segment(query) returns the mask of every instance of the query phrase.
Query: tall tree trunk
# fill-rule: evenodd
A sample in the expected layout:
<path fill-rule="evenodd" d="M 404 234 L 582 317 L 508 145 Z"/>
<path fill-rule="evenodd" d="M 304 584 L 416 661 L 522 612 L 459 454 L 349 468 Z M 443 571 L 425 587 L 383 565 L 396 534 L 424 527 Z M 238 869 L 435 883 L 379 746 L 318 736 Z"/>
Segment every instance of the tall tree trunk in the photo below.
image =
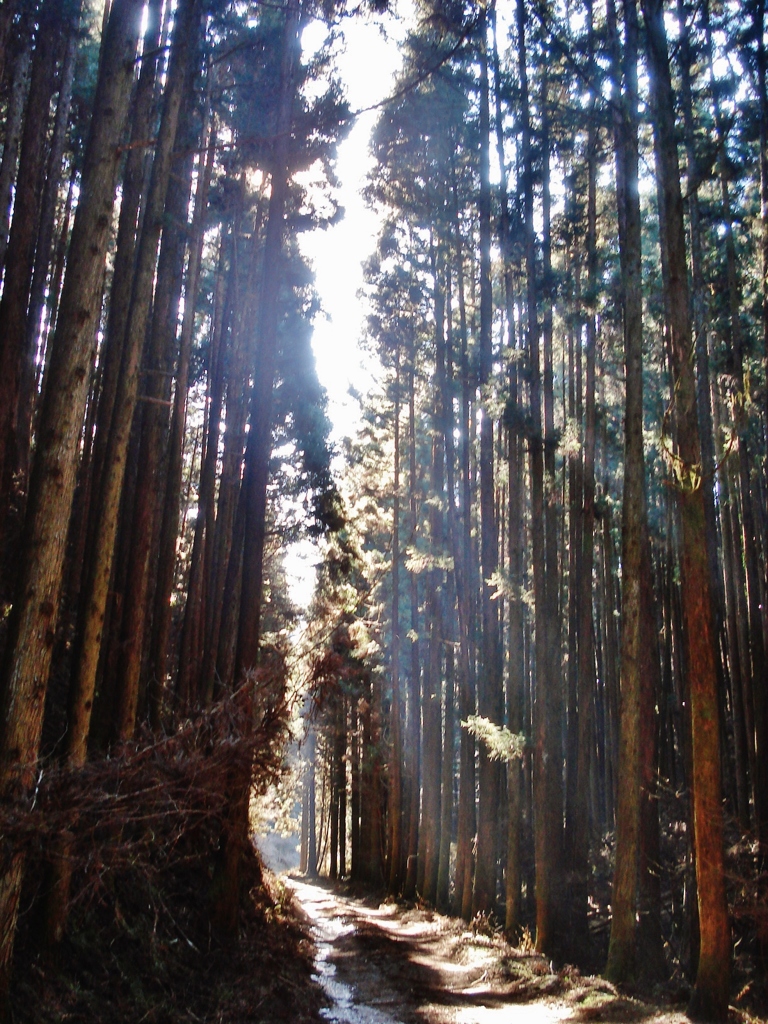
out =
<path fill-rule="evenodd" d="M 618 982 L 625 982 L 636 976 L 636 923 L 639 887 L 642 764 L 641 731 L 643 713 L 642 680 L 644 658 L 643 635 L 643 579 L 642 544 L 646 525 L 643 432 L 641 226 L 638 175 L 639 168 L 637 92 L 638 20 L 635 0 L 624 0 L 623 92 L 615 121 L 616 168 L 622 279 L 623 283 L 624 357 L 626 372 L 624 483 L 622 519 L 622 611 L 619 745 L 616 865 L 613 878 L 611 931 L 606 976 Z M 612 1 L 609 5 L 616 91 L 622 78 L 615 10 Z"/>
<path fill-rule="evenodd" d="M 469 462 L 471 423 L 469 394 L 470 390 L 464 274 L 455 169 L 452 164 L 452 187 L 451 192 L 459 308 L 461 407 L 459 430 L 461 438 L 459 457 L 460 467 L 460 510 L 454 506 L 453 419 L 447 415 L 452 407 L 446 396 L 444 404 L 448 492 L 448 522 L 454 565 L 459 623 L 459 646 L 461 673 L 458 701 L 460 721 L 475 713 L 474 616 L 470 591 L 470 544 L 471 530 Z M 475 829 L 475 745 L 473 736 L 465 728 L 460 733 L 459 794 L 456 861 L 453 912 L 467 919 L 471 917 L 473 865 L 473 844 Z"/>
<path fill-rule="evenodd" d="M 0 479 L 0 549 L 4 549 L 7 539 L 9 510 L 19 498 L 17 472 L 20 454 L 18 413 L 25 366 L 34 357 L 27 350 L 27 309 L 33 276 L 45 162 L 50 103 L 55 87 L 55 75 L 61 25 L 54 0 L 47 0 L 41 11 L 24 121 L 15 193 L 14 212 L 6 257 L 6 270 L 0 307 Z"/>
<path fill-rule="evenodd" d="M 396 343 L 395 356 L 394 406 L 393 413 L 394 452 L 392 552 L 392 632 L 390 668 L 392 691 L 391 724 L 391 747 L 388 798 L 389 864 L 388 891 L 392 894 L 398 893 L 402 885 L 402 818 L 403 814 L 402 771 L 403 750 L 400 683 L 400 450 L 400 346 L 399 339 Z"/>
<path fill-rule="evenodd" d="M 113 273 L 109 295 L 109 309 L 104 341 L 99 351 L 100 387 L 96 432 L 92 462 L 93 492 L 99 492 L 120 374 L 122 355 L 127 327 L 135 263 L 138 225 L 142 199 L 146 200 L 146 169 L 152 155 L 145 141 L 154 135 L 157 127 L 152 111 L 156 80 L 161 26 L 162 0 L 151 0 L 146 9 L 147 16 L 141 51 L 150 55 L 142 60 L 131 111 L 131 133 L 121 186 L 121 197 Z M 88 527 L 88 551 L 92 550 L 98 519 L 98 503 L 94 503 Z M 83 566 L 83 577 L 88 575 L 88 563 Z"/>
<path fill-rule="evenodd" d="M 524 678 L 522 585 L 523 575 L 523 500 L 522 457 L 519 430 L 522 415 L 519 405 L 518 365 L 512 359 L 508 372 L 509 395 L 505 415 L 507 441 L 508 501 L 508 525 L 506 542 L 508 546 L 508 569 L 513 591 L 509 598 L 508 626 L 509 634 L 507 667 L 506 724 L 513 733 L 521 734 L 523 726 Z M 496 147 L 501 176 L 500 187 L 500 239 L 504 263 L 504 289 L 507 349 L 511 352 L 516 349 L 515 328 L 515 300 L 512 261 L 512 238 L 504 144 L 501 74 L 497 38 L 496 9 L 494 4 L 488 12 L 492 22 Z M 507 827 L 504 874 L 505 882 L 505 931 L 512 940 L 516 939 L 521 921 L 521 865 L 522 781 L 520 760 L 515 758 L 506 765 Z"/>
<path fill-rule="evenodd" d="M 290 130 L 296 91 L 296 75 L 300 52 L 301 0 L 293 0 L 287 11 L 284 31 L 279 106 L 275 128 L 276 139 L 270 176 L 271 186 L 258 314 L 258 355 L 249 418 L 250 425 L 243 482 L 246 493 L 246 543 L 235 671 L 236 686 L 243 680 L 244 674 L 257 667 L 262 597 L 267 480 L 272 441 L 272 394 L 277 362 L 279 303 L 285 211 L 289 181 L 288 155 L 290 140 Z"/>
<path fill-rule="evenodd" d="M 254 356 L 250 342 L 252 333 L 251 326 L 256 315 L 256 290 L 248 284 L 256 275 L 258 246 L 262 218 L 261 201 L 257 204 L 256 218 L 251 231 L 251 239 L 241 254 L 239 242 L 246 201 L 245 180 L 243 176 L 232 232 L 232 249 L 226 305 L 227 316 L 232 309 L 230 355 L 226 369 L 226 426 L 215 523 L 212 539 L 203 656 L 200 685 L 201 691 L 213 698 L 216 690 L 218 652 L 224 605 L 234 613 L 232 602 L 224 602 L 224 596 L 239 494 L 247 415 L 245 389 L 249 360 Z M 163 599 L 164 621 L 169 622 L 170 576 Z M 170 514 L 175 507 L 169 494 L 166 504 Z M 228 677 L 219 677 L 224 688 L 230 683 Z M 175 532 L 168 530 L 169 543 L 175 536 Z"/>
<path fill-rule="evenodd" d="M 750 460 L 745 409 L 748 397 L 743 364 L 743 345 L 740 290 L 730 194 L 726 131 L 714 68 L 714 55 L 708 5 L 706 0 L 702 8 L 704 20 L 706 52 L 713 100 L 718 148 L 718 164 L 725 238 L 732 369 L 736 391 L 733 400 L 733 413 L 736 427 L 744 555 L 747 578 L 747 592 L 751 657 L 756 777 L 754 781 L 756 826 L 763 858 L 768 862 L 768 727 L 766 703 L 766 661 L 759 561 L 759 538 L 755 520 L 750 479 Z"/>
<path fill-rule="evenodd" d="M 167 432 L 167 420 L 162 407 L 153 403 L 147 408 L 142 426 L 142 447 L 139 459 L 139 486 L 134 510 L 133 537 L 123 625 L 123 658 L 118 679 L 119 697 L 117 732 L 119 739 L 126 740 L 132 736 L 139 704 L 139 683 L 144 647 L 144 632 L 148 617 L 147 600 L 150 590 L 150 562 L 155 514 L 162 424 L 161 415 L 165 416 L 165 428 Z M 208 203 L 208 192 L 212 172 L 215 137 L 212 132 L 208 138 L 204 165 L 198 168 L 198 187 L 191 231 L 184 297 L 184 313 L 179 342 L 168 457 L 168 485 L 182 460 L 177 454 L 183 443 L 189 382 L 189 371 L 203 240 L 203 225 Z M 167 350 L 154 352 L 151 365 L 159 371 L 156 375 L 158 385 L 173 363 L 169 349 L 176 332 L 164 332 Z M 188 201 L 186 182 L 177 189 L 184 200 Z M 191 579 L 188 590 L 188 602 L 194 589 Z M 155 386 L 148 397 L 155 398 Z M 203 128 L 203 139 L 209 129 Z M 178 311 L 178 302 L 172 305 Z"/>
<path fill-rule="evenodd" d="M 723 634 L 723 588 L 718 559 L 718 538 L 715 505 L 715 458 L 710 383 L 708 340 L 708 312 L 706 307 L 701 214 L 698 191 L 700 170 L 696 152 L 693 94 L 691 71 L 693 60 L 690 43 L 690 33 L 683 0 L 678 0 L 677 10 L 680 33 L 679 59 L 681 79 L 681 94 L 685 131 L 687 201 L 690 242 L 692 319 L 695 336 L 697 403 L 702 460 L 702 487 L 704 493 L 708 556 L 712 581 L 713 610 L 718 638 Z M 718 671 L 721 682 L 720 688 L 724 691 L 723 667 L 718 643 Z"/>
<path fill-rule="evenodd" d="M 493 307 L 491 269 L 490 119 L 487 41 L 487 17 L 482 15 L 478 23 L 480 78 L 480 189 L 478 199 L 480 242 L 480 303 L 479 382 L 482 406 L 480 429 L 480 471 L 482 662 L 477 689 L 479 715 L 499 726 L 503 721 L 501 656 L 497 604 L 493 599 L 494 577 L 498 567 L 498 543 L 494 504 L 494 429 L 490 398 L 493 371 L 492 330 Z M 479 752 L 477 841 L 472 913 L 490 914 L 496 905 L 496 877 L 500 775 L 498 762 L 491 759 L 489 752 L 481 743 Z"/>
<path fill-rule="evenodd" d="M 16 176 L 21 136 L 25 126 L 24 113 L 30 82 L 30 72 L 32 60 L 32 35 L 27 19 L 19 25 L 18 51 L 14 63 L 10 94 L 7 101 L 2 158 L 0 165 L 0 269 L 4 268 L 5 264 L 13 198 L 13 188 Z"/>
<path fill-rule="evenodd" d="M 418 870 L 421 779 L 421 675 L 419 633 L 418 581 L 415 573 L 410 571 L 409 588 L 411 628 L 410 632 L 411 652 L 409 680 L 408 734 L 407 745 L 409 754 L 408 823 L 406 874 L 404 893 L 405 898 L 414 898 L 416 891 Z M 416 537 L 417 523 L 417 480 L 416 457 L 415 394 L 415 343 L 412 335 L 410 349 L 410 363 L 408 373 L 409 439 L 409 516 L 413 543 Z"/>
<path fill-rule="evenodd" d="M 152 297 L 158 247 L 181 104 L 188 76 L 189 54 L 199 15 L 197 0 L 188 0 L 180 8 L 174 38 L 161 124 L 139 246 L 122 356 L 120 377 L 105 456 L 103 474 L 98 499 L 100 509 L 89 578 L 84 596 L 79 655 L 73 682 L 72 718 L 69 724 L 69 750 L 74 751 L 84 746 L 88 735 L 118 522 L 131 430 L 137 398 L 140 364 Z M 120 728 L 120 739 L 126 739 L 126 729 Z"/>
<path fill-rule="evenodd" d="M 436 907 L 440 913 L 449 913 L 450 857 L 452 832 L 455 721 L 454 708 L 454 663 L 453 650 L 446 649 L 446 656 L 444 703 L 444 727 L 441 772 L 440 836 L 436 899 Z"/>
<path fill-rule="evenodd" d="M 763 357 L 768 368 L 768 82 L 765 37 L 765 0 L 758 0 L 753 6 L 753 18 L 754 32 L 757 45 L 757 77 L 759 110 L 760 170 L 760 236 Z M 768 386 L 764 398 L 764 427 L 766 447 L 768 448 Z M 765 461 L 765 492 L 768 493 L 768 459 Z M 768 551 L 768 533 L 764 539 L 764 551 Z"/>
<path fill-rule="evenodd" d="M 542 62 L 540 105 L 541 114 L 542 246 L 542 278 L 541 283 L 542 313 L 541 333 L 543 424 L 545 565 L 544 591 L 546 636 L 544 650 L 547 660 L 546 670 L 548 682 L 544 696 L 547 737 L 547 747 L 544 764 L 547 775 L 548 797 L 546 807 L 552 897 L 555 909 L 563 905 L 562 886 L 562 769 L 563 755 L 561 738 L 563 705 L 560 681 L 562 670 L 559 604 L 558 512 L 555 494 L 556 482 L 555 457 L 557 443 L 554 418 L 553 332 L 554 294 L 551 233 L 551 189 L 550 86 L 546 50 Z"/>
<path fill-rule="evenodd" d="M 57 202 L 62 181 L 62 165 L 71 105 L 80 18 L 80 4 L 77 3 L 62 27 L 65 33 L 63 46 L 64 52 L 60 70 L 59 93 L 54 124 L 50 142 L 37 241 L 35 264 L 28 305 L 25 348 L 26 360 L 22 370 L 18 419 L 18 466 L 22 490 L 26 492 L 29 467 L 31 432 L 37 374 L 37 363 L 42 361 L 44 350 L 42 343 L 41 322 L 45 304 L 45 292 L 51 267 Z"/>
<path fill-rule="evenodd" d="M 573 880 L 574 896 L 572 941 L 574 950 L 583 949 L 588 940 L 587 917 L 589 891 L 590 811 L 590 779 L 593 769 L 593 714 L 595 687 L 592 602 L 594 557 L 596 415 L 595 402 L 595 382 L 597 331 L 595 302 L 597 295 L 597 226 L 596 193 L 598 132 L 595 119 L 596 107 L 595 85 L 592 84 L 587 139 L 587 292 L 584 310 L 586 325 L 583 470 L 581 479 L 583 499 L 581 538 L 582 549 L 579 564 L 578 600 L 577 747 L 575 771 L 576 776 L 573 829 L 570 839 L 570 869 Z M 596 83 L 594 49 L 593 6 L 588 0 L 587 9 L 590 83 Z"/>
<path fill-rule="evenodd" d="M 545 566 L 544 454 L 538 309 L 538 296 L 535 252 L 532 139 L 527 65 L 525 0 L 517 0 L 518 55 L 522 130 L 521 151 L 523 174 L 527 326 L 529 361 L 531 428 L 529 451 L 531 486 L 531 557 L 533 569 L 535 614 L 536 693 L 534 712 L 534 839 L 536 870 L 536 949 L 542 952 L 552 952 L 557 940 L 558 895 L 556 891 L 561 824 L 560 801 L 560 760 L 554 757 L 554 732 L 560 729 L 560 722 L 553 721 L 553 689 L 557 682 L 550 676 L 551 660 L 548 591 Z"/>
<path fill-rule="evenodd" d="M 118 165 L 116 155 L 126 121 L 132 83 L 141 0 L 114 0 L 105 36 L 77 210 L 39 429 L 36 457 L 32 475 L 23 540 L 24 555 L 12 613 L 2 679 L 3 688 L 0 733 L 0 795 L 7 801 L 24 800 L 35 780 L 44 703 L 60 597 L 67 526 L 74 494 L 77 460 L 100 309 L 104 261 L 109 240 Z M 18 851 L 4 868 L 0 882 L 0 1002 L 5 1012 L 18 907 L 24 864 L 24 856 Z"/>
<path fill-rule="evenodd" d="M 279 305 L 285 211 L 289 182 L 288 160 L 292 117 L 297 87 L 297 72 L 300 55 L 300 34 L 303 20 L 300 0 L 292 0 L 286 11 L 283 31 L 279 97 L 270 177 L 271 187 L 258 314 L 258 355 L 249 418 L 249 432 L 242 486 L 245 498 L 243 567 L 234 669 L 234 685 L 242 685 L 258 665 L 262 604 L 263 566 L 269 460 L 272 447 L 272 394 L 277 362 Z M 240 861 L 247 839 L 249 798 L 251 779 L 249 773 L 239 773 L 231 782 L 221 861 L 213 885 L 218 888 L 214 917 L 219 928 L 230 933 L 235 929 L 240 898 Z"/>
<path fill-rule="evenodd" d="M 444 578 L 440 568 L 433 568 L 429 575 L 428 615 L 430 626 L 429 656 L 424 683 L 423 718 L 424 726 L 423 751 L 423 798 L 421 824 L 424 852 L 422 896 L 429 902 L 436 904 L 439 867 L 441 815 L 442 749 L 442 729 L 441 696 L 444 613 Z M 433 393 L 432 493 L 436 496 L 444 495 L 444 469 L 445 447 L 441 437 L 444 414 L 442 409 L 445 350 L 444 322 L 445 316 L 445 297 L 443 289 L 443 260 L 432 239 L 430 246 L 432 271 L 434 283 L 435 335 L 436 360 Z M 441 510 L 434 502 L 429 511 L 430 541 L 433 557 L 438 560 L 444 549 L 444 524 Z"/>
<path fill-rule="evenodd" d="M 151 624 L 153 639 L 162 626 L 158 612 L 158 588 L 165 583 L 169 563 L 174 570 L 179 518 L 182 455 L 175 450 L 183 446 L 183 436 L 179 435 L 177 407 L 181 397 L 178 391 L 172 396 L 172 383 L 181 345 L 178 341 L 178 320 L 183 288 L 188 229 L 187 220 L 193 167 L 190 153 L 185 155 L 172 178 L 179 185 L 169 193 L 158 263 L 150 333 L 143 361 L 145 365 L 136 488 L 131 527 L 131 544 L 123 555 L 124 605 L 118 648 L 120 652 L 120 671 L 125 671 L 130 679 L 137 667 L 143 675 L 144 686 L 140 697 L 139 714 L 148 709 L 151 727 L 158 729 L 159 723 L 154 716 L 160 696 L 155 668 L 154 647 L 150 642 L 147 658 L 143 658 L 144 632 Z M 196 143 L 184 137 L 176 149 L 176 159 Z M 170 517 L 173 538 L 168 537 L 169 520 L 166 516 L 166 501 L 171 501 L 176 514 Z M 189 91 L 182 111 L 182 123 L 191 98 Z M 183 401 L 180 416 L 184 415 L 187 405 Z M 117 692 L 124 692 L 124 686 L 118 682 Z M 173 547 L 170 558 L 165 543 Z"/>
<path fill-rule="evenodd" d="M 674 122 L 674 98 L 671 83 L 662 0 L 643 0 L 647 37 L 662 236 L 666 251 L 670 357 L 672 365 L 679 454 L 675 465 L 682 530 L 682 597 L 686 639 L 686 667 L 690 682 L 694 825 L 700 936 L 700 948 L 696 980 L 688 1011 L 694 1019 L 723 1020 L 727 1018 L 730 973 L 730 936 L 725 889 L 718 702 L 709 572 L 707 560 L 703 494 L 696 481 L 701 462 L 694 375 L 691 360 L 691 331 L 682 202 Z"/>

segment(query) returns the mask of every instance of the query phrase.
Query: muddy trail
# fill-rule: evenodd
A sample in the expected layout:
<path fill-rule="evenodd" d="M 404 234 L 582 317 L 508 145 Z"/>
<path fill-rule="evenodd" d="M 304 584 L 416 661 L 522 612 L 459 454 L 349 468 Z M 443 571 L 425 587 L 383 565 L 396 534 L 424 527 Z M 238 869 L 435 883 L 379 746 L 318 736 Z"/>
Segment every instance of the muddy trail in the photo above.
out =
<path fill-rule="evenodd" d="M 553 1024 L 560 1021 L 645 1022 L 649 1024 L 682 1024 L 686 1019 L 681 1008 L 665 1008 L 623 996 L 602 979 L 582 977 L 573 967 L 555 973 L 548 962 L 529 949 L 513 949 L 500 936 L 469 931 L 465 923 L 423 909 L 349 895 L 328 885 L 290 878 L 285 881 L 307 919 L 316 948 L 315 971 L 328 1003 L 321 1016 L 332 1024 Z"/>

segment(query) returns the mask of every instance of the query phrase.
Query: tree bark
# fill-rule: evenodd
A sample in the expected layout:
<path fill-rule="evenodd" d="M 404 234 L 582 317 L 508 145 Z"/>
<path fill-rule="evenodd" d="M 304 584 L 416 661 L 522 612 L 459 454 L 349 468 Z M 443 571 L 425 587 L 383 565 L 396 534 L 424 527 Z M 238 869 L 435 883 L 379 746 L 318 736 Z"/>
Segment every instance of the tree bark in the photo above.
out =
<path fill-rule="evenodd" d="M 693 1019 L 722 1020 L 727 1019 L 730 971 L 730 934 L 725 889 L 718 702 L 709 572 L 707 559 L 703 494 L 697 479 L 701 462 L 695 387 L 691 355 L 692 346 L 682 201 L 674 122 L 674 107 L 662 0 L 643 0 L 647 37 L 663 245 L 666 250 L 669 342 L 674 386 L 677 435 L 679 453 L 675 465 L 682 530 L 682 597 L 686 639 L 686 666 L 690 681 L 693 774 L 692 780 L 700 942 L 696 980 L 688 1012 Z"/>
<path fill-rule="evenodd" d="M 249 677 L 257 668 L 259 651 L 263 585 L 263 567 L 269 461 L 272 445 L 272 394 L 277 362 L 279 303 L 285 212 L 288 191 L 290 130 L 297 86 L 297 70 L 300 57 L 300 34 L 303 22 L 301 2 L 295 0 L 287 7 L 283 32 L 279 98 L 272 155 L 270 204 L 267 223 L 258 314 L 258 355 L 249 418 L 250 425 L 243 478 L 245 538 L 233 685 L 254 685 Z M 248 797 L 251 782 L 249 774 L 232 780 L 219 887 L 214 916 L 219 927 L 230 933 L 235 927 L 239 902 L 239 868 L 248 828 Z"/>
<path fill-rule="evenodd" d="M 84 596 L 79 656 L 74 677 L 69 749 L 73 752 L 85 745 L 88 735 L 119 515 L 131 430 L 137 399 L 140 364 L 152 297 L 158 246 L 182 99 L 188 78 L 189 54 L 199 13 L 197 0 L 188 0 L 180 8 L 174 37 L 161 123 L 137 256 L 117 392 L 104 461 L 103 478 L 98 496 L 99 512 L 89 579 Z M 127 739 L 127 715 L 122 714 L 118 735 L 121 740 Z"/>
<path fill-rule="evenodd" d="M 624 485 L 622 519 L 622 610 L 619 749 L 618 764 L 617 844 L 612 895 L 612 919 L 606 976 L 617 982 L 626 982 L 635 977 L 640 851 L 642 762 L 641 732 L 643 709 L 642 692 L 643 660 L 642 545 L 646 522 L 643 435 L 641 226 L 638 181 L 639 167 L 637 93 L 638 21 L 635 0 L 624 0 L 624 31 L 623 76 L 620 69 L 618 34 L 613 3 L 609 5 L 613 43 L 616 88 L 623 77 L 624 87 L 614 125 L 624 324 L 624 356 L 626 376 Z"/>
<path fill-rule="evenodd" d="M 208 193 L 212 174 L 216 134 L 206 125 L 203 133 L 208 135 L 205 161 L 199 171 L 199 184 L 190 236 L 189 258 L 186 275 L 184 313 L 179 344 L 169 451 L 169 470 L 166 486 L 178 494 L 176 480 L 180 481 L 189 384 L 189 375 L 200 268 L 204 238 L 204 221 L 208 205 Z M 182 635 L 178 686 L 183 712 L 200 697 L 198 665 L 194 681 L 190 663 L 193 647 L 191 635 L 200 625 L 200 613 L 202 605 L 202 562 L 200 553 L 193 550 L 187 592 L 187 607 L 185 611 L 185 627 Z M 198 501 L 198 517 L 204 514 L 204 509 Z M 137 660 L 134 668 L 137 677 L 141 662 Z"/>
<path fill-rule="evenodd" d="M 481 17 L 479 24 L 480 100 L 480 189 L 478 199 L 480 242 L 480 353 L 479 381 L 482 413 L 480 428 L 480 476 L 482 652 L 482 667 L 477 681 L 478 713 L 499 726 L 502 721 L 502 696 L 501 657 L 497 603 L 493 600 L 494 577 L 498 567 L 498 542 L 494 503 L 494 429 L 489 390 L 491 386 L 493 366 L 492 337 L 491 223 L 489 83 L 487 45 L 487 17 Z M 490 757 L 487 749 L 481 744 L 479 754 L 477 838 L 473 903 L 473 913 L 489 914 L 496 908 L 496 874 L 500 777 L 499 764 Z"/>
<path fill-rule="evenodd" d="M 132 83 L 141 1 L 114 0 L 107 28 L 67 268 L 38 434 L 38 445 L 31 482 L 23 541 L 24 553 L 3 668 L 2 723 L 0 730 L 0 793 L 5 800 L 25 800 L 33 784 L 61 587 L 67 525 L 74 493 L 77 458 L 101 302 L 104 260 L 110 233 L 116 181 L 118 146 L 125 126 Z M 24 857 L 16 852 L 0 877 L 0 1002 L 6 1004 Z"/>
<path fill-rule="evenodd" d="M 395 363 L 393 429 L 394 440 L 393 469 L 392 583 L 391 627 L 392 633 L 390 670 L 392 690 L 391 727 L 391 746 L 388 801 L 389 857 L 388 892 L 393 895 L 399 892 L 403 883 L 402 868 L 402 820 L 403 816 L 402 761 L 403 757 L 400 671 L 400 412 L 401 408 L 400 379 L 400 339 L 395 342 Z"/>
<path fill-rule="evenodd" d="M 527 326 L 529 362 L 531 432 L 529 447 L 531 490 L 531 556 L 533 569 L 535 616 L 536 692 L 534 712 L 534 839 L 536 870 L 536 949 L 541 952 L 552 952 L 557 939 L 558 894 L 556 890 L 561 829 L 559 759 L 554 756 L 553 732 L 560 729 L 560 723 L 553 721 L 552 689 L 556 681 L 550 677 L 551 664 L 548 590 L 545 571 L 544 444 L 542 410 L 537 278 L 535 252 L 532 141 L 527 65 L 525 0 L 517 0 L 518 55 L 522 130 L 521 153 L 523 174 Z"/>
<path fill-rule="evenodd" d="M 752 674 L 755 758 L 756 773 L 754 783 L 756 825 L 763 859 L 768 858 L 768 722 L 766 718 L 766 660 L 759 562 L 759 537 L 755 519 L 750 478 L 750 459 L 745 408 L 749 396 L 746 392 L 741 314 L 741 302 L 727 159 L 726 129 L 720 104 L 714 68 L 713 46 L 708 4 L 705 0 L 703 11 L 706 51 L 715 118 L 723 222 L 725 235 L 731 362 L 736 392 L 733 397 L 733 413 L 736 429 L 744 556 L 747 580 L 747 598 Z"/>
<path fill-rule="evenodd" d="M 37 239 L 34 272 L 30 290 L 27 318 L 25 350 L 27 358 L 22 371 L 18 419 L 18 467 L 22 490 L 26 492 L 29 468 L 32 419 L 36 395 L 37 365 L 42 363 L 44 352 L 41 320 L 45 305 L 45 291 L 52 265 L 52 254 L 57 201 L 62 181 L 62 165 L 71 105 L 80 18 L 80 5 L 76 4 L 63 25 L 65 34 L 59 80 L 59 93 L 54 124 L 50 142 Z"/>
<path fill-rule="evenodd" d="M 25 20 L 19 27 L 18 53 L 15 60 L 10 95 L 7 102 L 2 157 L 0 164 L 0 269 L 5 265 L 13 196 L 13 188 L 16 176 L 21 134 L 24 127 L 24 113 L 30 82 L 30 71 L 32 60 L 32 39 L 29 24 Z"/>
<path fill-rule="evenodd" d="M 24 369 L 33 356 L 27 350 L 27 311 L 33 275 L 46 150 L 50 104 L 54 89 L 59 34 L 61 27 L 54 0 L 47 0 L 40 14 L 37 42 L 34 53 L 21 144 L 12 223 L 6 256 L 6 268 L 0 310 L 0 472 L 0 549 L 7 541 L 8 516 L 20 483 L 17 476 L 21 446 L 18 417 Z"/>

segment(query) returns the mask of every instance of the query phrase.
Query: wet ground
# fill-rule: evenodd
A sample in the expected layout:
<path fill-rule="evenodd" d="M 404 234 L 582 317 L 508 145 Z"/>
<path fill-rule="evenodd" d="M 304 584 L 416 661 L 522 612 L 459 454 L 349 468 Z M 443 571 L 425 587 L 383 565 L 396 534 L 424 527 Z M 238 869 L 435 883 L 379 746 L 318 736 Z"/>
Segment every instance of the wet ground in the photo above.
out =
<path fill-rule="evenodd" d="M 310 922 L 316 949 L 315 969 L 329 1004 L 321 1013 L 328 1024 L 554 1024 L 560 1021 L 645 1022 L 657 1024 L 682 1024 L 684 1015 L 622 997 L 602 979 L 582 978 L 574 969 L 554 973 L 548 963 L 529 949 L 514 950 L 498 935 L 476 934 L 463 923 L 422 909 L 352 897 L 321 883 L 311 884 L 294 878 L 285 880 Z"/>

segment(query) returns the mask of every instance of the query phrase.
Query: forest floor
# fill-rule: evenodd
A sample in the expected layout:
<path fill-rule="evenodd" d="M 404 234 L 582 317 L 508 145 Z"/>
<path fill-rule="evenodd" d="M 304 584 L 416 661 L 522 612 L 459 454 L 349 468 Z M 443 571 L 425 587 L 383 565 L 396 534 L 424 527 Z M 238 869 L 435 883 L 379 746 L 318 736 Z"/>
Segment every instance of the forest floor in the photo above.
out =
<path fill-rule="evenodd" d="M 659 994 L 656 1002 L 647 1002 L 616 990 L 601 978 L 584 976 L 573 966 L 556 970 L 527 943 L 515 949 L 493 928 L 474 928 L 414 903 L 383 901 L 383 896 L 342 884 L 271 874 L 253 853 L 245 866 L 245 897 L 236 940 L 218 939 L 211 933 L 208 900 L 210 875 L 204 859 L 196 858 L 160 872 L 143 863 L 96 876 L 81 892 L 67 938 L 54 958 L 37 950 L 34 893 L 28 893 L 16 955 L 10 1019 L 16 1024 L 127 1024 L 494 1024 L 685 1024 L 684 1003 Z M 733 1010 L 728 1024 L 755 1024 L 759 1018 Z"/>
<path fill-rule="evenodd" d="M 329 1005 L 320 1011 L 322 1019 L 333 1024 L 555 1024 L 559 1022 L 618 1024 L 684 1024 L 684 1004 L 663 1006 L 627 996 L 599 977 L 584 977 L 572 966 L 555 972 L 551 964 L 528 947 L 513 948 L 498 934 L 474 931 L 464 923 L 426 909 L 353 894 L 342 887 L 292 877 L 284 880 L 309 922 L 316 949 L 315 970 Z M 744 1014 L 732 1012 L 732 1023 L 749 1019 Z"/>

